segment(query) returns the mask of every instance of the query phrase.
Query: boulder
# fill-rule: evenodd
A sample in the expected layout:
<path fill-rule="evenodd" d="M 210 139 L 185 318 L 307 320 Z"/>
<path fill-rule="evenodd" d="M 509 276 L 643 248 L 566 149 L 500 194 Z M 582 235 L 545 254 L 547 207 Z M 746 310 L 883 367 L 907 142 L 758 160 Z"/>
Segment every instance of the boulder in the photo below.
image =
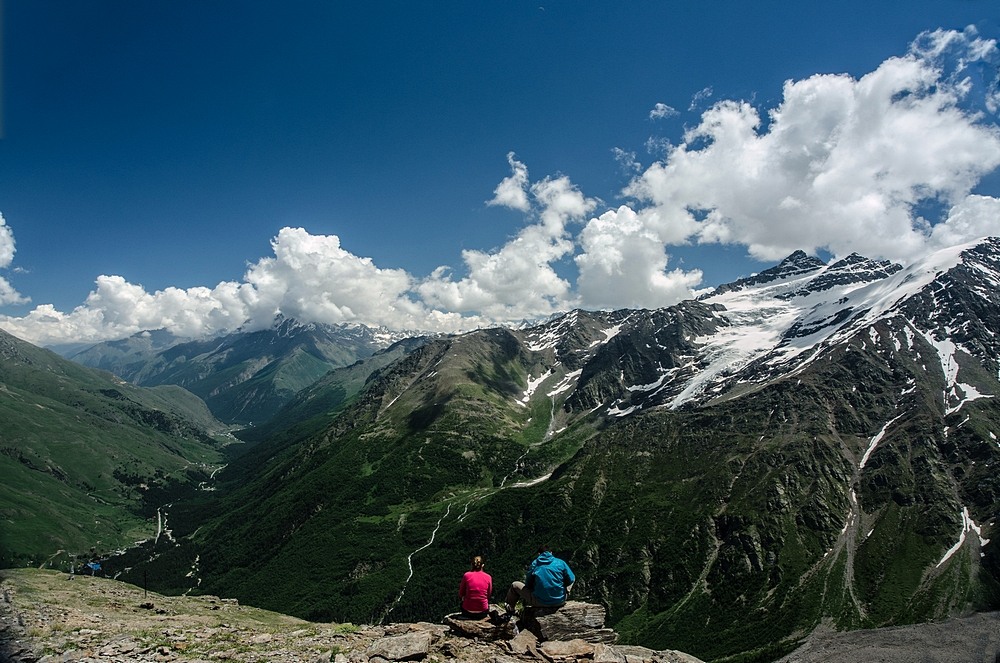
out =
<path fill-rule="evenodd" d="M 523 627 L 533 632 L 540 641 L 561 640 L 568 641 L 578 639 L 586 642 L 612 644 L 617 640 L 618 634 L 610 628 L 605 628 L 606 611 L 602 605 L 576 601 L 569 601 L 559 608 L 526 608 L 522 621 Z"/>
<path fill-rule="evenodd" d="M 522 630 L 506 644 L 511 653 L 520 656 L 528 656 L 536 658 L 541 658 L 538 654 L 536 649 L 538 642 L 537 637 L 530 631 L 526 630 Z"/>

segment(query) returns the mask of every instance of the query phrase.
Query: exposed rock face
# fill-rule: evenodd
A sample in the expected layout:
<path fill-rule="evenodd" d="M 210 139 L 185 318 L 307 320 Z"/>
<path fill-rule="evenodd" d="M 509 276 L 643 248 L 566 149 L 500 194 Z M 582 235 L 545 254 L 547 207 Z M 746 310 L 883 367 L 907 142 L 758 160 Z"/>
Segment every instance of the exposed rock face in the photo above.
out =
<path fill-rule="evenodd" d="M 445 625 L 449 626 L 453 633 L 461 636 L 483 640 L 510 640 L 517 635 L 513 622 L 490 618 L 476 619 L 465 618 L 461 613 L 446 615 L 443 621 Z"/>
<path fill-rule="evenodd" d="M 702 660 L 682 652 L 670 650 L 655 651 L 647 648 L 636 646 L 613 646 L 598 644 L 594 646 L 593 663 L 632 663 L 638 661 L 653 663 L 699 663 Z"/>

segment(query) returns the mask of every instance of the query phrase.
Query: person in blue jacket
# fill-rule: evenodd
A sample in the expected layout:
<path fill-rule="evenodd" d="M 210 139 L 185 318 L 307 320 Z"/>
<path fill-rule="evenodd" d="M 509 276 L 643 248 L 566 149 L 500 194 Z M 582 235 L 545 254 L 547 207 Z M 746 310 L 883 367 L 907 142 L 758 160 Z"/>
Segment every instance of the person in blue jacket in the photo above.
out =
<path fill-rule="evenodd" d="M 537 557 L 529 565 L 524 582 L 512 582 L 505 601 L 508 614 L 513 614 L 515 606 L 519 599 L 525 607 L 559 607 L 565 603 L 576 577 L 566 562 L 554 556 L 547 545 L 539 548 Z"/>

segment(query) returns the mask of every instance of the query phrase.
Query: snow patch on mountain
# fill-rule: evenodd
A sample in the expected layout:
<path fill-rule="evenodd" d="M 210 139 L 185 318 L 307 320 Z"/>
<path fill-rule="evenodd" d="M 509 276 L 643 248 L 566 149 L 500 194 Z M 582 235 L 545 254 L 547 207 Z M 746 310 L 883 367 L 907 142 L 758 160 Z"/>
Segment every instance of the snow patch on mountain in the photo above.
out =
<path fill-rule="evenodd" d="M 523 406 L 527 406 L 532 396 L 540 385 L 555 374 L 550 368 L 548 371 L 537 378 L 534 379 L 529 376 L 527 383 L 527 387 L 523 393 L 522 397 L 517 403 Z"/>
<path fill-rule="evenodd" d="M 960 367 L 955 355 L 956 351 L 959 347 L 949 338 L 937 339 L 930 333 L 923 333 L 924 338 L 936 351 L 940 361 L 943 374 L 945 378 L 945 387 L 943 398 L 946 405 L 946 414 L 951 414 L 960 410 L 964 404 L 981 398 L 992 397 L 992 395 L 980 393 L 974 386 L 959 382 L 958 377 Z"/>
<path fill-rule="evenodd" d="M 551 323 L 545 324 L 532 330 L 529 334 L 526 345 L 529 350 L 537 352 L 556 347 L 566 332 L 570 330 L 577 324 L 579 316 L 578 311 L 574 310 Z"/>
<path fill-rule="evenodd" d="M 550 397 L 554 397 L 560 394 L 568 391 L 575 387 L 578 379 L 582 373 L 582 369 L 580 369 L 569 373 L 550 391 L 546 394 Z"/>
<path fill-rule="evenodd" d="M 963 507 L 961 514 L 962 522 L 962 528 L 960 532 L 958 541 L 946 552 L 935 568 L 938 568 L 950 559 L 963 545 L 969 532 L 975 532 L 979 540 L 980 547 L 985 547 L 991 540 L 983 538 L 981 527 L 974 522 L 970 517 L 968 507 Z M 985 555 L 980 552 L 980 556 Z"/>
<path fill-rule="evenodd" d="M 631 318 L 631 315 L 620 323 L 612 327 L 600 331 L 604 335 L 604 339 L 598 339 L 592 342 L 589 347 L 591 348 L 608 343 L 611 339 L 620 334 L 623 328 Z"/>
<path fill-rule="evenodd" d="M 871 455 L 885 435 L 889 427 L 899 419 L 903 415 L 899 415 L 886 423 L 878 433 L 871 439 L 868 447 L 859 464 L 859 470 L 864 469 Z"/>
<path fill-rule="evenodd" d="M 657 311 L 572 312 L 525 331 L 527 349 L 536 352 L 555 349 L 572 364 L 600 367 L 586 371 L 587 388 L 577 404 L 592 412 L 603 408 L 608 416 L 621 417 L 652 407 L 678 408 L 728 395 L 736 396 L 774 379 L 793 377 L 837 347 L 852 347 L 874 353 L 914 352 L 923 340 L 936 350 L 946 382 L 945 406 L 951 414 L 966 403 L 990 396 L 960 376 L 959 363 L 968 353 L 989 356 L 997 346 L 988 339 L 978 343 L 961 340 L 980 331 L 965 311 L 966 303 L 956 299 L 954 282 L 993 304 L 1000 279 L 1000 240 L 991 238 L 942 250 L 906 267 L 853 254 L 830 264 L 797 251 L 775 268 L 719 288 L 692 301 Z M 532 377 L 520 401 L 524 405 L 551 375 Z M 571 390 L 580 376 L 579 370 L 550 390 L 549 396 Z M 618 338 L 625 355 L 607 356 L 611 340 Z M 911 380 L 901 395 L 911 393 L 917 385 Z M 591 384 L 598 372 L 615 371 Z M 617 394 L 610 385 L 620 384 Z"/>
<path fill-rule="evenodd" d="M 730 323 L 713 334 L 696 339 L 703 354 L 702 366 L 667 406 L 674 408 L 697 399 L 754 362 L 760 362 L 763 367 L 778 368 L 797 360 L 796 372 L 815 360 L 824 348 L 848 340 L 860 331 L 866 330 L 868 338 L 877 345 L 880 337 L 870 329 L 878 321 L 895 316 L 901 303 L 921 292 L 942 275 L 963 262 L 963 253 L 979 244 L 974 242 L 940 251 L 906 268 L 853 256 L 829 266 L 791 258 L 787 269 L 777 269 L 768 278 L 751 280 L 736 287 L 721 288 L 700 300 L 725 307 L 719 314 Z M 951 400 L 965 402 L 983 396 L 969 385 L 959 384 L 952 378 L 948 383 L 959 390 Z M 912 331 L 904 330 L 908 344 L 912 345 Z"/>

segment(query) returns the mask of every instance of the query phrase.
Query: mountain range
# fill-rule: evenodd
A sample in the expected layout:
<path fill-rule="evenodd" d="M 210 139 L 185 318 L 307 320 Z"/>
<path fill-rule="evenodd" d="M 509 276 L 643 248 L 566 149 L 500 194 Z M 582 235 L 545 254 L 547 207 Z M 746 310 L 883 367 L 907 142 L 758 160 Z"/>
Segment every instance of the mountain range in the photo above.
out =
<path fill-rule="evenodd" d="M 303 323 L 278 316 L 271 328 L 249 331 L 239 331 L 216 338 L 197 340 L 179 338 L 164 330 L 144 331 L 125 339 L 101 343 L 67 353 L 68 358 L 87 366 L 107 370 L 139 386 L 175 385 L 184 387 L 204 400 L 214 415 L 224 422 L 246 426 L 266 421 L 297 392 L 313 383 L 333 368 L 348 365 L 413 334 L 360 325 Z"/>
<path fill-rule="evenodd" d="M 706 660 L 774 660 L 820 623 L 842 629 L 920 622 L 1000 607 L 1000 554 L 991 542 L 1000 505 L 1000 414 L 995 397 L 1000 391 L 1000 239 L 990 238 L 937 253 L 906 267 L 853 255 L 829 264 L 797 251 L 775 267 L 692 300 L 655 310 L 573 311 L 538 325 L 400 342 L 333 370 L 283 398 L 249 444 L 214 476 L 214 490 L 193 492 L 160 507 L 170 518 L 174 538 L 150 541 L 107 564 L 133 583 L 147 573 L 159 590 L 218 594 L 309 619 L 366 622 L 435 619 L 454 609 L 458 581 L 470 555 L 485 555 L 499 598 L 507 582 L 519 578 L 538 544 L 548 543 L 578 574 L 573 596 L 607 605 L 609 623 L 628 640 L 656 649 L 680 649 Z"/>

